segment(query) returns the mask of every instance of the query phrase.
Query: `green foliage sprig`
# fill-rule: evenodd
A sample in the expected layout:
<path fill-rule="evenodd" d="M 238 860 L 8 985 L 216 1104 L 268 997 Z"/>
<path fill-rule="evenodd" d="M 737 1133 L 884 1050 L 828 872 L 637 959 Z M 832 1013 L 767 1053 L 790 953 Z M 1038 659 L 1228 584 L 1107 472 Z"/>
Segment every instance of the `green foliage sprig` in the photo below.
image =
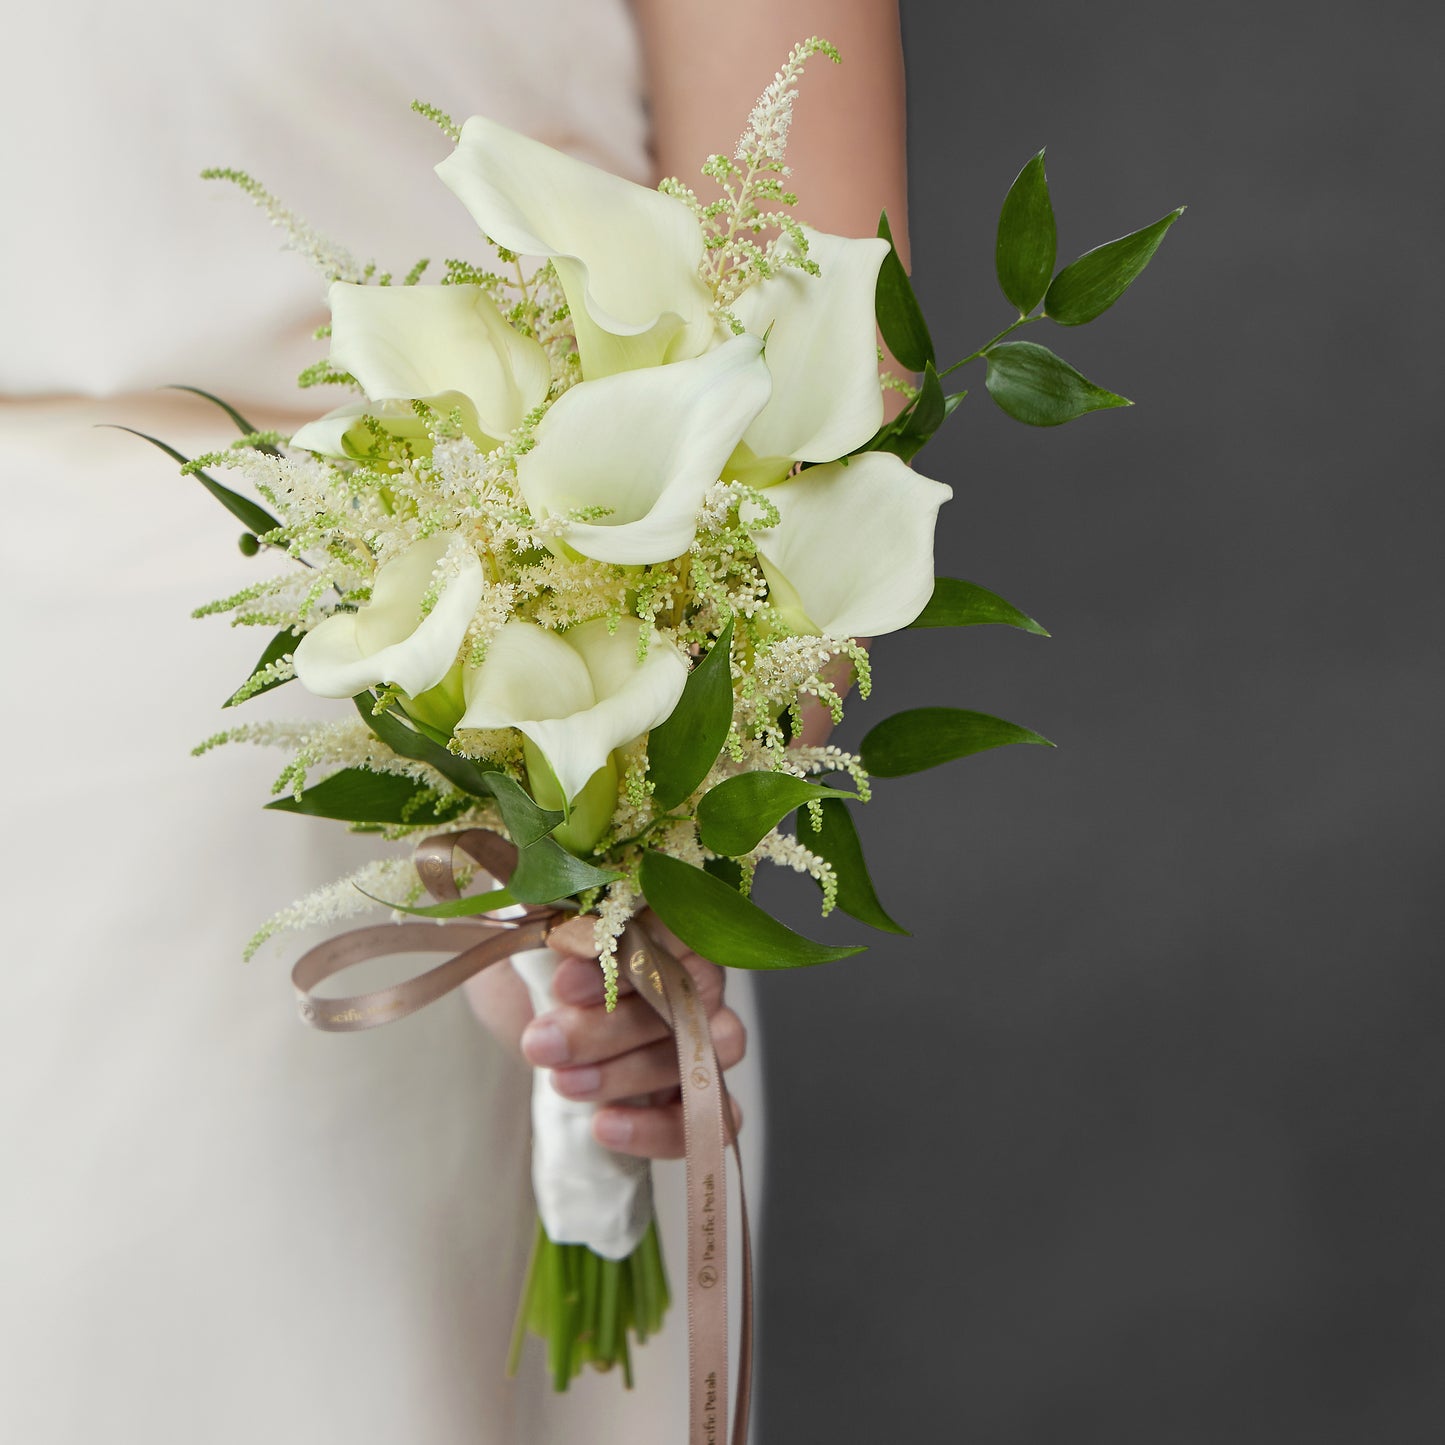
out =
<path fill-rule="evenodd" d="M 1093 411 L 1133 405 L 1129 400 L 1093 383 L 1043 345 L 1006 339 L 1022 327 L 1046 320 L 1065 327 L 1088 324 L 1113 306 L 1144 270 L 1184 208 L 1179 207 L 1148 226 L 1088 251 L 1055 273 L 1057 245 L 1056 223 L 1041 150 L 1019 172 L 1001 206 L 996 235 L 995 262 L 999 287 L 1019 315 L 981 346 L 947 366 L 937 370 L 934 345 L 909 277 L 895 251 L 886 211 L 880 219 L 878 234 L 891 245 L 877 281 L 877 316 L 883 338 L 900 365 L 925 375 L 917 395 L 897 418 L 883 427 L 863 450 L 887 450 L 910 460 L 950 416 L 967 393 L 945 394 L 941 380 L 974 360 L 985 362 L 985 387 L 997 405 L 1013 419 L 1035 426 L 1057 426 Z"/>

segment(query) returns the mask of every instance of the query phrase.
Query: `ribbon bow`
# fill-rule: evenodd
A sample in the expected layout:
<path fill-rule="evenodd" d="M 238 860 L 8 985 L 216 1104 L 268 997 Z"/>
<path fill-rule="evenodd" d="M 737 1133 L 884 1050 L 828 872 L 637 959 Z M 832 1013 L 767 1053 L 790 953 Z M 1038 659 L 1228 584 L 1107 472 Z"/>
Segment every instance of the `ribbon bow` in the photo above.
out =
<path fill-rule="evenodd" d="M 740 1155 L 732 1129 L 726 1086 L 716 1058 L 706 1011 L 687 970 L 639 921 L 632 920 L 621 935 L 627 966 L 639 993 L 671 1030 L 677 1052 L 683 1109 L 686 1163 L 690 1418 L 689 1445 L 716 1445 L 725 1429 L 728 1393 L 727 1272 L 726 1147 L 731 1146 L 738 1168 L 742 1258 L 741 1322 L 738 1378 L 733 1413 L 732 1445 L 746 1445 L 753 1359 L 752 1255 Z M 486 968 L 525 950 L 546 946 L 553 933 L 578 917 L 574 912 L 550 905 L 528 905 L 515 919 L 457 919 L 440 922 L 409 921 L 360 927 L 315 946 L 297 961 L 292 974 L 302 1019 L 311 1027 L 328 1032 L 356 1032 L 403 1018 L 444 996 Z M 439 902 L 461 897 L 454 872 L 458 848 L 503 885 L 509 880 L 518 858 L 514 844 L 485 829 L 430 835 L 417 846 L 414 863 L 427 892 Z M 452 952 L 447 961 L 397 985 L 352 997 L 317 997 L 312 991 L 326 980 L 365 960 L 411 952 Z"/>

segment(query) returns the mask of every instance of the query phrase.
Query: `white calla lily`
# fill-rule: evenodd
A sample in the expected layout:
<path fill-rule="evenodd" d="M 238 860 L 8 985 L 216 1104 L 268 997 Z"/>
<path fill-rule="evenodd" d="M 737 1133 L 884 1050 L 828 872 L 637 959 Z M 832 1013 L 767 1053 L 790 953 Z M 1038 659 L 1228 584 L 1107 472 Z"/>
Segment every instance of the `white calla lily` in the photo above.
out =
<path fill-rule="evenodd" d="M 684 553 L 695 536 L 697 512 L 708 486 L 719 479 L 729 454 L 769 397 L 770 381 L 758 338 L 744 334 L 693 360 L 582 382 L 560 396 L 538 426 L 536 446 L 518 460 L 517 482 L 530 510 L 540 519 L 595 505 L 612 509 L 597 521 L 568 523 L 559 536 L 584 557 L 621 564 L 646 564 L 667 561 Z"/>
<path fill-rule="evenodd" d="M 460 400 L 466 422 L 484 438 L 496 442 L 507 436 L 547 395 L 551 379 L 547 356 L 538 342 L 513 330 L 487 295 L 477 286 L 377 286 L 338 282 L 328 292 L 332 315 L 331 363 L 353 376 L 372 401 L 425 399 L 445 411 Z"/>
<path fill-rule="evenodd" d="M 670 197 L 597 168 L 480 116 L 466 120 L 456 149 L 435 170 L 494 243 L 521 254 L 553 259 L 573 314 L 584 375 L 590 379 L 624 370 L 694 357 L 706 348 L 714 333 L 710 294 L 697 273 L 705 250 L 701 227 L 687 207 Z"/>
<path fill-rule="evenodd" d="M 457 535 L 438 534 L 415 543 L 377 570 L 370 601 L 354 612 L 337 612 L 308 632 L 295 649 L 296 675 L 306 689 L 322 697 L 347 698 L 371 687 L 390 683 L 412 697 L 438 685 L 452 668 L 484 589 L 484 573 L 474 550 Z M 455 572 L 443 585 L 434 606 L 424 617 L 421 610 L 441 564 L 450 551 L 455 558 Z"/>
<path fill-rule="evenodd" d="M 743 443 L 763 467 L 757 479 L 776 480 L 786 475 L 794 461 L 829 462 L 848 454 L 870 439 L 883 422 L 883 401 L 876 356 L 875 299 L 877 276 L 889 245 L 880 238 L 853 239 L 807 230 L 810 258 L 818 261 L 820 275 L 786 266 L 740 295 L 732 310 L 750 333 L 767 337 L 766 359 L 773 381 L 772 398 L 746 432 Z"/>
<path fill-rule="evenodd" d="M 762 530 L 756 505 L 749 510 L 759 557 L 770 588 L 770 598 L 789 626 L 799 631 L 842 638 L 875 636 L 904 628 L 922 611 L 933 593 L 933 540 L 938 509 L 953 494 L 949 487 L 920 475 L 891 453 L 873 452 L 835 463 L 809 468 L 767 490 L 766 499 L 777 506 L 781 519 L 777 526 Z"/>
<path fill-rule="evenodd" d="M 569 804 L 607 762 L 613 750 L 641 736 L 667 718 L 677 705 L 689 672 L 689 662 L 677 648 L 653 631 L 645 660 L 638 661 L 638 631 L 629 625 L 610 633 L 606 619 L 585 623 L 562 635 L 528 622 L 512 619 L 492 639 L 481 667 L 465 669 L 463 682 L 467 706 L 458 729 L 517 728 L 542 754 Z"/>
<path fill-rule="evenodd" d="M 431 446 L 426 422 L 417 414 L 410 401 L 395 399 L 372 402 L 365 399 L 347 403 L 303 426 L 291 437 L 291 445 L 328 457 L 365 461 L 373 458 L 378 452 L 377 439 L 362 420 L 371 416 L 392 436 L 404 439 L 423 449 Z M 458 394 L 433 399 L 442 410 L 450 410 L 450 402 L 461 404 L 466 400 Z"/>

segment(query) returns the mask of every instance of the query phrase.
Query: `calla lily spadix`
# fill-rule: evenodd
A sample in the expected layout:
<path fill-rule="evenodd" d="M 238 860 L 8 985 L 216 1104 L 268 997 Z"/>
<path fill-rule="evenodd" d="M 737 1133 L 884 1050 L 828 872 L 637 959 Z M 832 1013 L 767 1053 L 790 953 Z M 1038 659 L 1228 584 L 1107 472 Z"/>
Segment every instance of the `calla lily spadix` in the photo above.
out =
<path fill-rule="evenodd" d="M 585 623 L 562 635 L 516 618 L 506 623 L 492 639 L 481 667 L 465 669 L 463 681 L 467 707 L 457 729 L 517 728 L 540 752 L 569 804 L 607 762 L 613 750 L 635 739 L 670 716 L 682 694 L 690 664 L 679 650 L 653 630 L 645 660 L 638 661 L 638 627 L 627 624 L 610 633 L 605 618 Z"/>
<path fill-rule="evenodd" d="M 820 275 L 785 266 L 739 296 L 732 310 L 750 333 L 767 337 L 766 359 L 773 383 L 772 397 L 742 438 L 753 459 L 748 479 L 760 484 L 786 477 L 794 461 L 825 462 L 847 455 L 868 441 L 883 423 L 883 401 L 876 357 L 875 298 L 877 275 L 889 245 L 880 238 L 850 239 L 806 229 L 809 257 L 820 265 Z"/>
<path fill-rule="evenodd" d="M 808 469 L 766 490 L 766 499 L 777 507 L 782 519 L 776 527 L 752 531 L 773 604 L 795 630 L 838 638 L 875 636 L 904 628 L 921 613 L 933 593 L 933 540 L 938 508 L 953 495 L 950 487 L 921 476 L 891 453 L 875 452 Z"/>
<path fill-rule="evenodd" d="M 490 298 L 477 286 L 378 286 L 336 282 L 329 289 L 332 323 L 331 364 L 353 376 L 371 401 L 425 399 L 443 413 L 460 404 L 466 429 L 478 440 L 495 443 L 506 437 L 547 395 L 551 380 L 548 360 L 540 344 L 512 329 Z M 313 448 L 313 440 L 332 442 L 338 421 L 356 415 L 351 404 L 302 429 L 292 443 Z"/>
<path fill-rule="evenodd" d="M 437 174 L 465 206 L 485 234 L 501 246 L 524 255 L 553 259 L 572 311 L 584 376 L 591 379 L 623 370 L 695 357 L 707 347 L 714 331 L 710 294 L 697 273 L 704 254 L 704 236 L 695 216 L 678 200 L 601 170 L 486 119 L 476 116 L 465 122 L 456 150 L 436 167 Z"/>
<path fill-rule="evenodd" d="M 392 684 L 413 697 L 439 684 L 456 663 L 459 650 L 484 590 L 484 575 L 480 561 L 468 543 L 452 534 L 437 534 L 416 543 L 377 570 L 370 601 L 354 612 L 337 612 L 309 631 L 297 646 L 294 659 L 297 677 L 312 694 L 343 699 L 375 686 Z M 433 607 L 424 617 L 421 612 L 440 563 L 455 548 L 456 574 L 445 582 Z"/>
<path fill-rule="evenodd" d="M 559 397 L 538 425 L 536 446 L 517 461 L 518 486 L 533 515 L 541 518 L 591 506 L 610 507 L 610 514 L 591 522 L 570 522 L 560 537 L 584 557 L 620 564 L 648 564 L 670 560 L 685 552 L 695 537 L 697 512 L 708 487 L 722 476 L 727 458 L 768 399 L 771 385 L 759 338 L 743 334 L 697 359 L 583 382 Z"/>

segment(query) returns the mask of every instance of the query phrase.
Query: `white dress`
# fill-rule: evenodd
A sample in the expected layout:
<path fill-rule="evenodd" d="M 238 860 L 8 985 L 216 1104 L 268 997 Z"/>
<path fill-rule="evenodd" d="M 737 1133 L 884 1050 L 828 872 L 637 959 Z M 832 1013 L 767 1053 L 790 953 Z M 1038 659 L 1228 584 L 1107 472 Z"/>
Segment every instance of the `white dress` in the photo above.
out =
<path fill-rule="evenodd" d="M 188 618 L 189 609 L 251 580 L 233 519 L 143 442 L 94 425 L 114 421 L 165 437 L 188 455 L 226 442 L 229 424 L 202 402 L 154 387 L 193 382 L 279 425 L 333 403 L 290 382 L 322 350 L 309 336 L 322 314 L 320 281 L 238 193 L 196 178 L 205 164 L 247 168 L 321 230 L 400 273 L 418 258 L 476 255 L 473 225 L 431 171 L 446 138 L 406 108 L 416 95 L 461 116 L 480 111 L 639 180 L 649 174 L 636 42 L 623 0 L 321 5 L 258 0 L 238 9 L 159 0 L 139 8 L 76 0 L 9 16 L 0 127 L 5 183 L 0 246 L 0 603 L 5 619 L 5 1004 L 0 1010 L 0 1439 L 37 1445 L 520 1445 L 684 1439 L 686 1328 L 681 1300 L 663 1337 L 641 1353 L 636 1392 L 594 1376 L 554 1399 L 534 1347 L 517 1383 L 501 1376 L 532 1221 L 527 1184 L 527 1070 L 503 1056 L 456 996 L 396 1026 L 356 1036 L 316 1035 L 296 1021 L 287 972 L 300 943 L 273 945 L 243 966 L 240 945 L 269 913 L 373 852 L 338 826 L 261 812 L 281 755 L 229 749 L 196 761 L 189 747 L 236 719 L 218 705 L 250 668 L 264 635 Z M 663 1166 L 658 1197 L 675 1278 L 682 1278 L 678 1166 Z M 737 1070 L 754 1156 L 760 1141 L 755 1064 Z M 303 702 L 294 686 L 246 707 L 250 716 L 285 716 Z"/>

